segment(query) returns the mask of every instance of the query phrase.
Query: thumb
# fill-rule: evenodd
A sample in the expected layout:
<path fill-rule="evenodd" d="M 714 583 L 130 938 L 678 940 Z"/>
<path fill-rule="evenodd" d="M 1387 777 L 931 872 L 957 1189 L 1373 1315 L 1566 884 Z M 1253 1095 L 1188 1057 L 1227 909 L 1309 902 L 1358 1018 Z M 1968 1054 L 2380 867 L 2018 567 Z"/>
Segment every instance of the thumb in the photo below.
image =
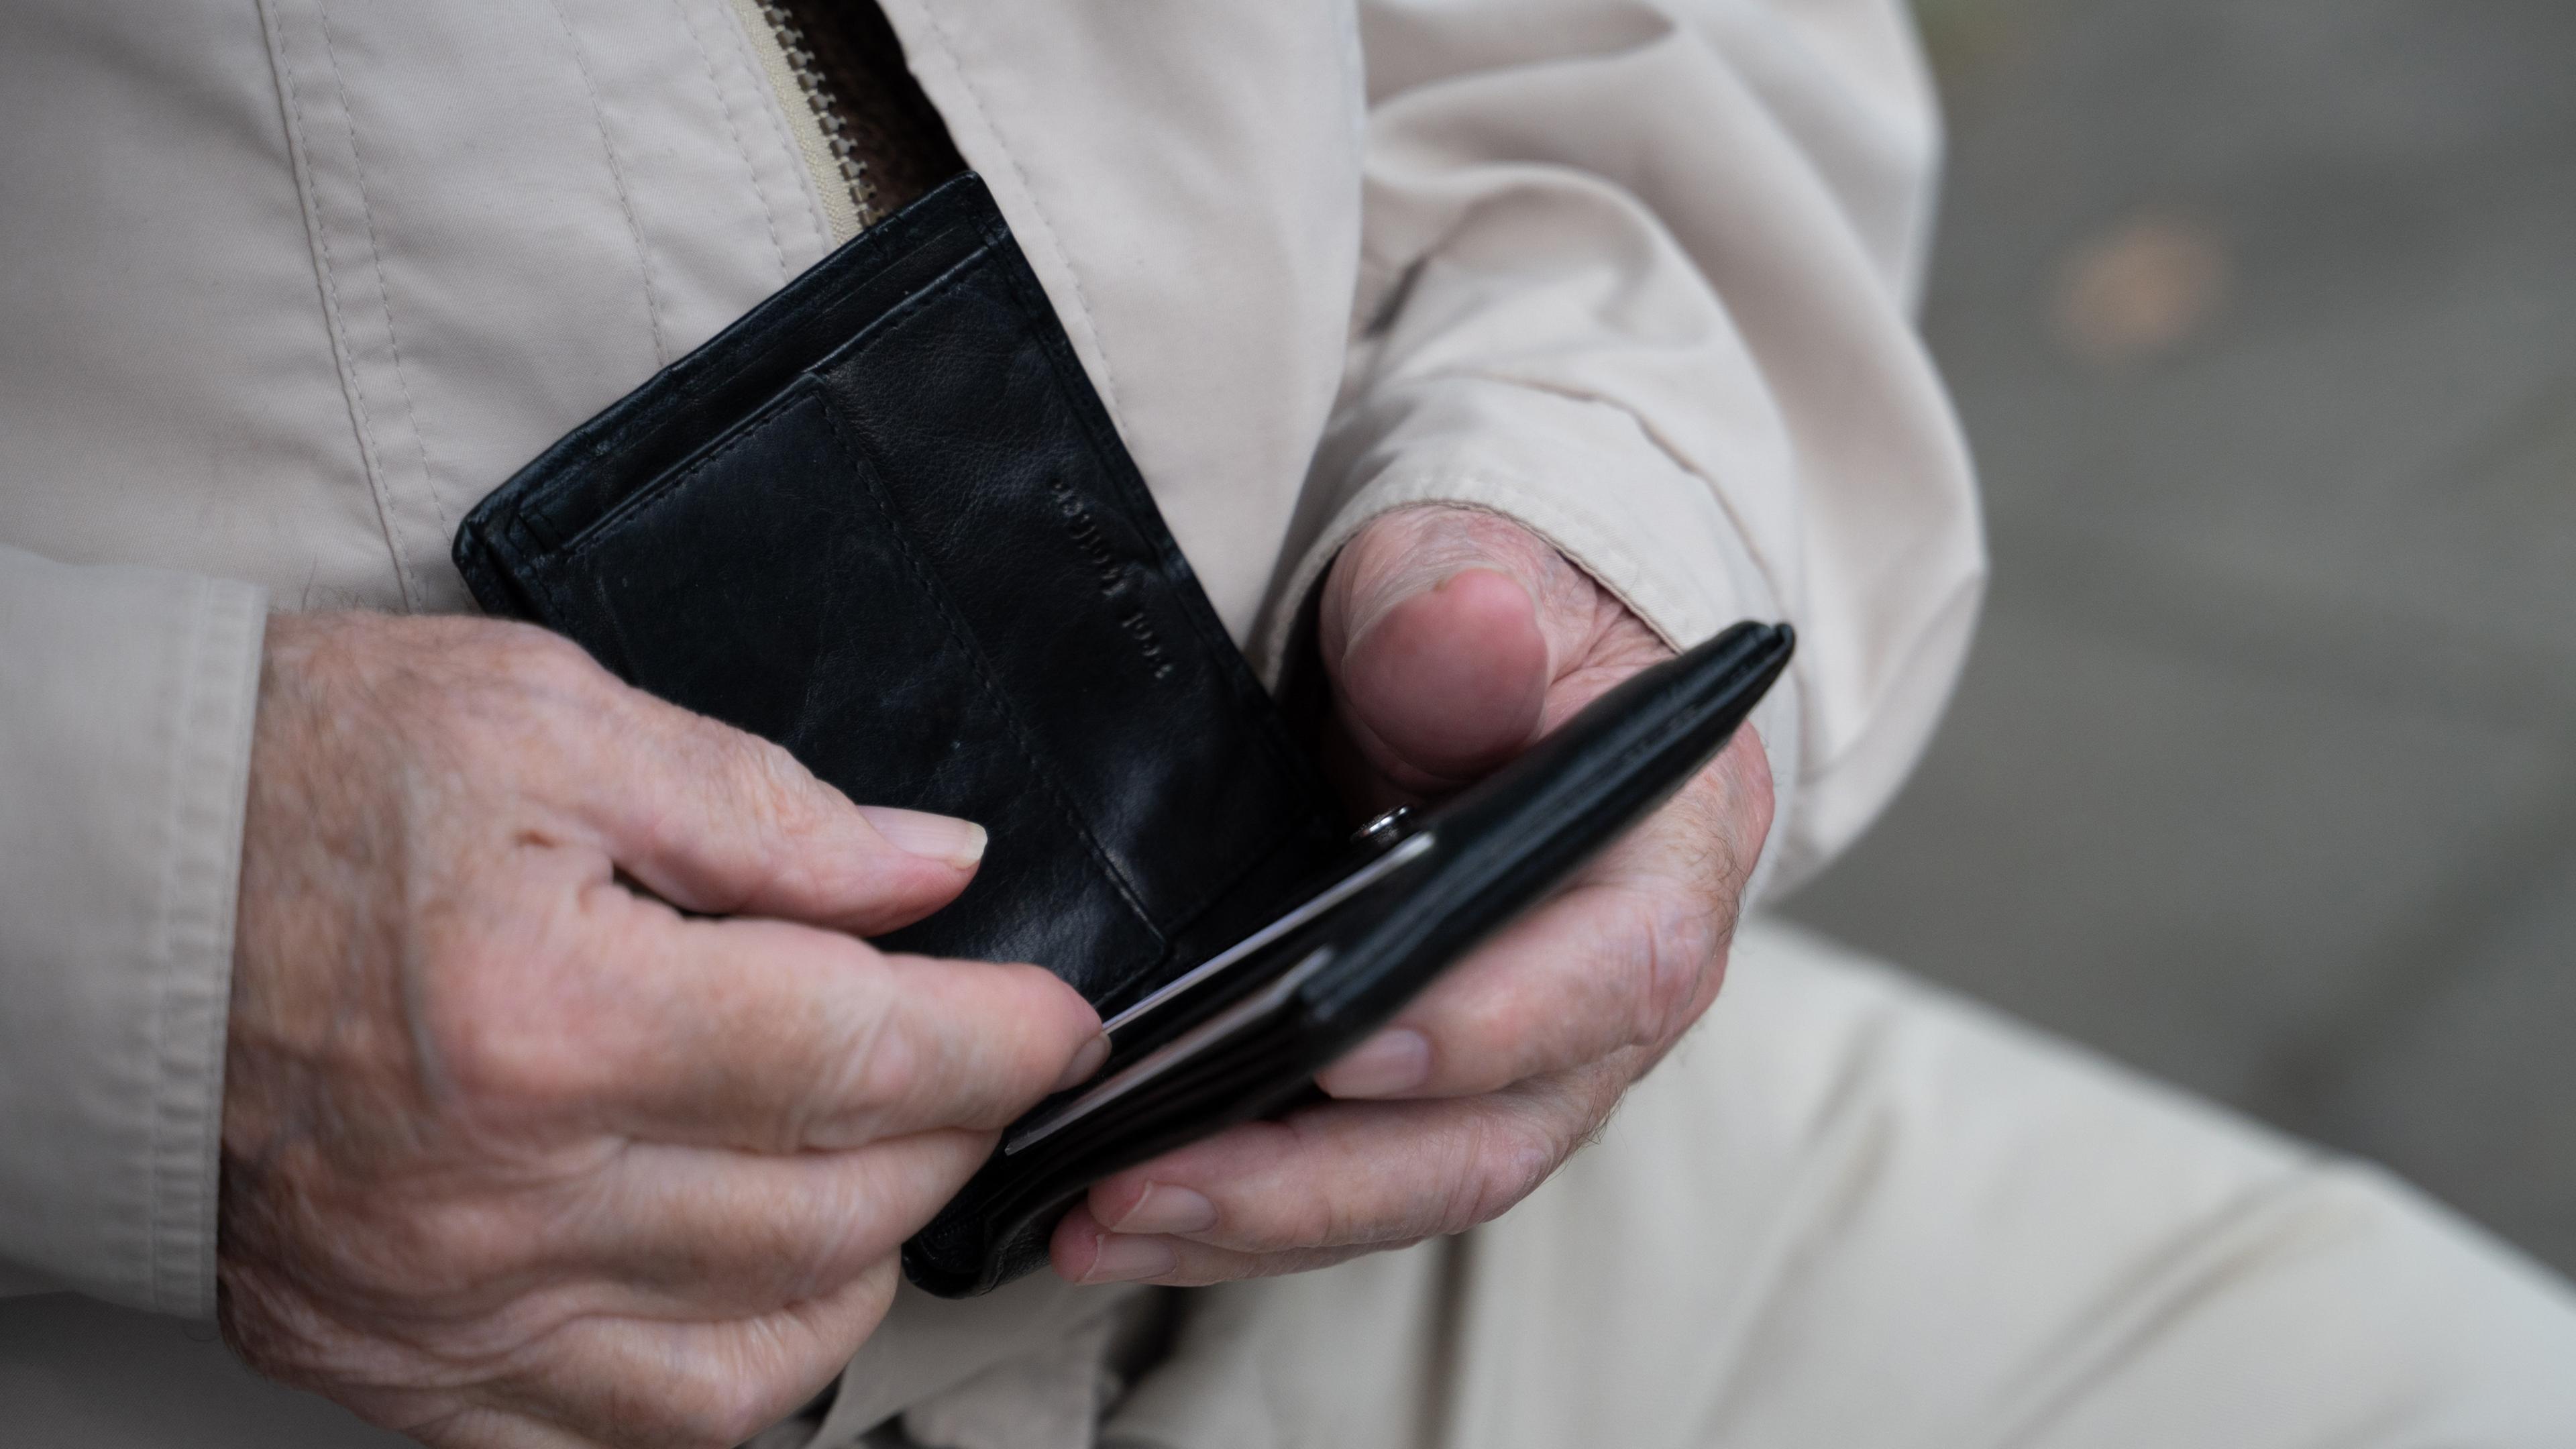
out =
<path fill-rule="evenodd" d="M 1544 540 L 1501 516 L 1446 506 L 1393 512 L 1370 523 L 1337 557 L 1319 604 L 1319 646 L 1335 690 L 1338 719 L 1362 763 L 1398 792 L 1419 796 L 1455 790 L 1520 752 L 1538 732 L 1549 689 L 1568 663 L 1580 657 L 1597 622 L 1598 587 Z"/>
<path fill-rule="evenodd" d="M 773 743 L 640 694 L 628 697 L 643 718 L 625 723 L 632 751 L 616 769 L 597 772 L 606 788 L 592 791 L 585 810 L 617 867 L 675 906 L 708 914 L 768 916 L 874 936 L 910 923 L 951 902 L 972 879 L 987 842 L 982 827 L 951 817 L 888 807 L 856 805 Z"/>

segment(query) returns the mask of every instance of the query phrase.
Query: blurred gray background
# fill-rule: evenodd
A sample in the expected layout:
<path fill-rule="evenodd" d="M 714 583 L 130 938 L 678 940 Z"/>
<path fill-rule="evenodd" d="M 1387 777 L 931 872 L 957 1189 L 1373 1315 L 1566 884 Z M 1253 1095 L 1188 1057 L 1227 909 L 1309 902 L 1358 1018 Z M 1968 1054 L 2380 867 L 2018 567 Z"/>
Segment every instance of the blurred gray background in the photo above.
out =
<path fill-rule="evenodd" d="M 2546 1260 L 2576 1271 L 2576 4 L 2565 0 L 1922 0 L 1952 126 L 1952 160 L 1926 322 L 1982 464 L 1995 570 L 1986 621 L 1953 710 L 1916 779 L 1876 830 L 1789 912 L 1977 996 L 2309 1137 L 2387 1162 Z"/>

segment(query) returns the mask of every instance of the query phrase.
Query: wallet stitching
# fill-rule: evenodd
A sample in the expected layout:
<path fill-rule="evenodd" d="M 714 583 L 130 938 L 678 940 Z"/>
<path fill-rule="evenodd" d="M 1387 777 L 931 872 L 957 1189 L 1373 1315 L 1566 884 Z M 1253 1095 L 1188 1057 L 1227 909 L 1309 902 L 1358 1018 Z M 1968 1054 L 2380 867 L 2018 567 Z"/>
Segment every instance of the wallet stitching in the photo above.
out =
<path fill-rule="evenodd" d="M 863 233 L 842 249 L 855 257 L 858 250 L 873 240 L 891 253 L 864 271 L 848 276 L 831 275 L 816 296 L 799 303 L 798 314 L 807 318 L 850 303 L 853 294 L 869 286 L 883 274 L 947 238 L 966 221 L 961 217 L 957 223 L 932 228 L 928 237 L 910 239 L 911 245 L 899 245 L 903 238 L 883 235 L 883 225 Z M 627 442 L 635 431 L 670 413 L 694 404 L 703 394 L 741 375 L 752 360 L 735 355 L 746 349 L 735 348 L 725 354 L 726 367 L 704 370 L 677 386 L 668 399 L 657 399 L 631 416 L 617 419 L 615 426 L 597 441 L 610 450 Z M 923 295 L 917 292 L 882 314 L 858 325 L 863 332 Z M 819 362 L 799 370 L 798 377 L 810 374 Z"/>
<path fill-rule="evenodd" d="M 615 540 L 684 491 L 691 481 L 764 433 L 769 424 L 792 407 L 809 399 L 810 391 L 803 376 L 744 420 L 736 432 L 683 468 L 661 475 L 653 483 L 622 500 L 618 508 L 559 552 L 562 565 L 569 565 L 603 544 Z"/>
<path fill-rule="evenodd" d="M 861 234 L 816 267 L 833 268 L 814 296 L 798 302 L 796 317 L 806 320 L 850 304 L 852 297 L 891 270 L 948 240 L 959 230 L 981 235 L 989 202 L 972 215 L 939 221 L 923 217 L 919 227 L 926 235 L 906 235 L 899 216 Z M 710 364 L 671 386 L 669 396 L 646 399 L 630 411 L 622 404 L 564 440 L 595 456 L 613 453 L 670 416 L 696 406 L 706 394 L 735 381 L 756 364 L 755 349 L 744 341 L 720 354 L 722 366 Z M 548 496 L 563 479 L 592 472 L 599 466 L 594 457 L 552 475 L 511 504 L 512 512 L 545 514 Z M 569 529 L 576 542 L 666 473 L 625 492 L 601 511 L 602 517 Z M 884 312 L 857 325 L 860 332 L 868 331 L 939 288 L 936 278 L 932 285 L 908 296 Z M 781 384 L 784 391 L 842 349 L 837 346 Z M 884 251 L 873 264 L 850 275 L 863 249 Z M 986 239 L 964 258 L 968 261 L 992 244 Z"/>
<path fill-rule="evenodd" d="M 917 321 L 930 304 L 974 282 L 976 273 L 993 258 L 1007 231 L 998 236 L 987 233 L 974 247 L 947 265 L 938 275 L 885 310 L 821 356 L 805 370 L 806 375 L 820 377 L 848 360 L 864 355 Z"/>
<path fill-rule="evenodd" d="M 666 472 L 627 493 L 585 528 L 563 550 L 564 560 L 572 561 L 644 519 L 708 468 L 754 438 L 786 411 L 819 392 L 818 371 L 830 361 L 851 354 L 853 344 L 869 344 L 907 324 L 920 309 L 968 282 L 970 269 L 993 249 L 988 242 L 956 263 L 927 285 L 867 324 L 861 336 L 826 354 L 824 360 L 795 375 L 773 396 L 735 425 L 734 432 L 683 466 Z"/>
<path fill-rule="evenodd" d="M 976 662 L 975 682 L 1006 723 L 1013 743 L 1040 789 L 1074 832 L 1099 871 L 1162 950 L 1168 949 L 1169 940 L 1051 774 L 1044 767 L 1029 742 L 1029 730 L 1019 712 L 994 682 L 993 666 L 926 560 L 921 558 L 906 529 L 884 495 L 883 483 L 845 431 L 834 409 L 817 401 L 825 423 L 850 472 L 860 480 L 885 518 L 893 546 L 950 631 L 953 640 Z"/>

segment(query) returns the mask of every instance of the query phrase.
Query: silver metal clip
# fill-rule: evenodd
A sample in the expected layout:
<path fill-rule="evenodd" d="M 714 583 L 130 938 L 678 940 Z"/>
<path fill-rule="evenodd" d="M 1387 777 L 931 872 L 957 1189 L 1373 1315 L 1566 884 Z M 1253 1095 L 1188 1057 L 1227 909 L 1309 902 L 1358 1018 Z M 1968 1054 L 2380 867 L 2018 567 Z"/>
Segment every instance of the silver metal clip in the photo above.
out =
<path fill-rule="evenodd" d="M 1399 806 L 1380 814 L 1360 827 L 1351 838 L 1353 844 L 1369 845 L 1382 851 L 1397 844 L 1413 832 L 1417 813 L 1413 806 Z"/>

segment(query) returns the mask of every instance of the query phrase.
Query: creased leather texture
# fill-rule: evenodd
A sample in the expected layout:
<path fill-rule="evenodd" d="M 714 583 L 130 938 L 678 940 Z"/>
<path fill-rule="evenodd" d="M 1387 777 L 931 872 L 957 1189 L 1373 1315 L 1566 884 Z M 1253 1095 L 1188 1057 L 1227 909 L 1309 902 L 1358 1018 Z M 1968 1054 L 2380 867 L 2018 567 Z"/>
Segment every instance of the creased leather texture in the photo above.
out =
<path fill-rule="evenodd" d="M 978 877 L 957 902 L 884 944 L 932 954 L 1040 962 L 1110 1013 L 1259 919 L 1332 855 L 1339 838 L 1326 791 L 1201 593 L 982 182 L 962 175 L 852 241 L 705 345 L 551 448 L 477 507 L 457 534 L 455 560 L 484 607 L 561 631 L 639 688 L 777 741 L 854 800 L 950 813 L 985 824 L 992 837 Z"/>

